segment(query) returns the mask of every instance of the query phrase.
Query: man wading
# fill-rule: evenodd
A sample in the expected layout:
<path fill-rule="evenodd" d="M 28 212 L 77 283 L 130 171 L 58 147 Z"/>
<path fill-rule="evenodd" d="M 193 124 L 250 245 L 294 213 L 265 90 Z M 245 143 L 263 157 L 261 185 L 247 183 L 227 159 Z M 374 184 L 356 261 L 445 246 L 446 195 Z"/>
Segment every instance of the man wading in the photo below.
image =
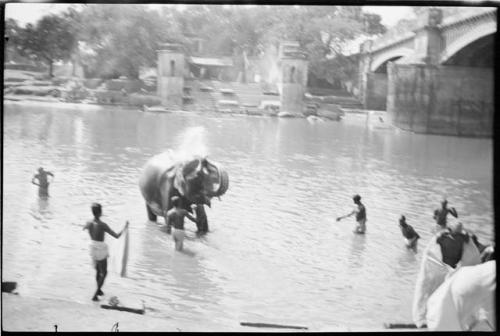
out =
<path fill-rule="evenodd" d="M 356 220 L 357 224 L 355 230 L 353 231 L 354 233 L 363 234 L 366 232 L 366 220 L 367 222 L 366 214 L 366 210 L 365 206 L 361 203 L 361 198 L 359 195 L 355 195 L 354 197 L 353 195 L 353 201 L 356 205 L 356 208 L 350 213 L 344 216 L 338 217 L 336 221 L 340 221 L 341 219 L 349 217 L 355 214 L 356 216 Z"/>
<path fill-rule="evenodd" d="M 420 237 L 419 235 L 414 229 L 411 225 L 407 224 L 406 219 L 404 215 L 402 215 L 399 220 L 399 222 L 400 228 L 405 239 L 405 243 L 408 248 L 413 249 L 416 254 L 417 250 L 417 246 L 418 240 Z"/>
<path fill-rule="evenodd" d="M 100 220 L 102 213 L 102 206 L 98 203 L 92 203 L 91 209 L 94 216 L 93 220 L 87 222 L 83 230 L 88 230 L 91 238 L 90 252 L 93 260 L 96 271 L 96 275 L 97 289 L 92 299 L 94 301 L 98 301 L 98 295 L 104 295 L 101 289 L 104 283 L 104 281 L 107 275 L 107 259 L 109 256 L 108 247 L 104 240 L 104 233 L 106 232 L 115 238 L 119 238 L 128 226 L 129 222 L 127 221 L 123 230 L 118 234 L 113 231 L 108 225 Z"/>
<path fill-rule="evenodd" d="M 448 213 L 449 213 L 456 218 L 458 218 L 457 210 L 453 207 L 449 208 L 447 206 L 448 202 L 445 198 L 441 203 L 442 207 L 440 209 L 436 209 L 434 212 L 434 216 L 433 217 L 436 221 L 436 229 L 439 230 L 445 229 L 447 226 L 447 217 Z"/>
<path fill-rule="evenodd" d="M 53 173 L 49 171 L 45 171 L 41 166 L 38 170 L 38 174 L 34 175 L 31 182 L 39 187 L 38 193 L 40 197 L 45 197 L 49 196 L 48 192 L 49 184 L 48 176 L 52 176 L 52 180 L 54 178 L 54 174 Z M 35 181 L 38 180 L 38 183 Z"/>

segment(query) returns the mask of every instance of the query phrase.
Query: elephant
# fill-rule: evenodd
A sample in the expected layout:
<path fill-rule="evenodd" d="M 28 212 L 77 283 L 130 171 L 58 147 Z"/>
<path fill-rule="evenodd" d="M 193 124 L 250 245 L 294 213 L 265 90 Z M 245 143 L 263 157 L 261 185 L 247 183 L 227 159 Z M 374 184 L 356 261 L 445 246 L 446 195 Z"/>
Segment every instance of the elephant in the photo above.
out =
<path fill-rule="evenodd" d="M 158 215 L 166 218 L 167 211 L 172 209 L 171 198 L 178 195 L 181 199 L 181 207 L 192 213 L 193 211 L 192 205 L 195 205 L 197 232 L 202 234 L 208 232 L 208 222 L 205 212 L 204 205 L 211 206 L 211 198 L 219 197 L 226 193 L 229 185 L 229 179 L 228 174 L 221 165 L 198 155 L 183 157 L 176 155 L 172 150 L 152 157 L 145 165 L 139 179 L 139 187 L 146 204 L 147 213 L 149 221 L 156 221 Z M 167 226 L 167 234 L 171 228 Z"/>

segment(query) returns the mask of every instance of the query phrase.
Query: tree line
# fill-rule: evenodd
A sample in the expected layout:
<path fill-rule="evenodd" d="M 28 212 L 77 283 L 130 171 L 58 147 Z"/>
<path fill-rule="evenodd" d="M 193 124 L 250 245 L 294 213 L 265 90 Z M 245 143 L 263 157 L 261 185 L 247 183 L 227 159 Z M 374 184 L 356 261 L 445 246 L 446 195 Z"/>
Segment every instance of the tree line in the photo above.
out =
<path fill-rule="evenodd" d="M 11 55 L 18 55 L 47 64 L 51 76 L 53 63 L 57 61 L 72 61 L 82 65 L 86 77 L 101 78 L 117 78 L 121 76 L 137 79 L 141 66 L 150 67 L 155 66 L 157 58 L 156 51 L 161 43 L 172 42 L 187 44 L 194 36 L 205 41 L 204 56 L 260 56 L 270 46 L 277 46 L 281 40 L 296 40 L 309 55 L 309 70 L 316 78 L 330 82 L 336 78 L 345 78 L 353 68 L 353 61 L 343 55 L 342 50 L 344 43 L 362 34 L 370 35 L 383 33 L 387 30 L 381 23 L 381 16 L 363 12 L 361 6 L 284 6 L 262 5 L 258 6 L 218 5 L 165 5 L 159 9 L 137 4 L 89 4 L 69 6 L 64 12 L 44 16 L 35 23 L 21 27 L 13 18 L 5 21 L 5 34 L 8 39 L 6 46 Z"/>

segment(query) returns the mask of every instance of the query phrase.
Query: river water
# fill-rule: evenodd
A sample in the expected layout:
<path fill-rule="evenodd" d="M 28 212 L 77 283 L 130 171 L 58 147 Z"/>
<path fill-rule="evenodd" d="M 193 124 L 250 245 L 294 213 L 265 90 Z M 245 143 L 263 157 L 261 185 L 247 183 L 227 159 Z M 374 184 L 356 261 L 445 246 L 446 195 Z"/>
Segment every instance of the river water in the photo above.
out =
<path fill-rule="evenodd" d="M 311 124 L 304 119 L 206 115 L 190 113 L 155 114 L 117 108 L 73 104 L 9 103 L 4 104 L 3 191 L 3 280 L 18 281 L 21 295 L 69 300 L 92 305 L 90 299 L 95 289 L 94 273 L 88 252 L 89 236 L 81 227 L 91 218 L 90 205 L 94 200 L 103 204 L 104 220 L 116 231 L 121 230 L 126 219 L 130 221 L 130 253 L 127 279 L 110 272 L 103 289 L 107 296 L 116 295 L 124 302 L 144 301 L 149 315 L 181 321 L 211 322 L 237 326 L 241 321 L 302 325 L 314 330 L 330 330 L 345 325 L 354 330 L 381 328 L 384 322 L 411 323 L 411 306 L 414 284 L 424 246 L 431 236 L 433 227 L 432 213 L 444 195 L 457 210 L 465 226 L 474 231 L 482 242 L 488 243 L 494 240 L 492 192 L 492 140 L 412 134 L 391 129 L 375 129 L 355 120 Z M 182 146 L 186 132 L 202 130 L 209 157 L 226 167 L 230 177 L 229 191 L 207 211 L 211 232 L 205 237 L 185 241 L 186 253 L 175 252 L 172 240 L 153 223 L 148 221 L 137 183 L 141 168 L 150 157 L 167 149 Z M 334 220 L 352 209 L 352 196 L 359 192 L 367 209 L 367 235 L 353 235 L 354 219 Z M 416 255 L 404 247 L 397 220 L 402 213 L 421 236 L 419 251 Z M 39 165 L 55 173 L 48 200 L 38 199 L 36 187 L 29 182 Z M 195 231 L 195 225 L 187 221 L 188 230 Z"/>

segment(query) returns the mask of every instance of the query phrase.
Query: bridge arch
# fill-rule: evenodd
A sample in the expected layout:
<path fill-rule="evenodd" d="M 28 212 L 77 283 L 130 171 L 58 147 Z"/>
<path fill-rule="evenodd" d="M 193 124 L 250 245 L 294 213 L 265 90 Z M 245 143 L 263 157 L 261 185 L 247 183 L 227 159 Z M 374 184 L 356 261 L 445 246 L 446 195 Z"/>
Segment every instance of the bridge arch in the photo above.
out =
<path fill-rule="evenodd" d="M 411 56 L 414 52 L 412 49 L 408 48 L 399 48 L 397 49 L 391 50 L 387 52 L 375 57 L 371 63 L 370 70 L 372 72 L 376 72 L 381 66 L 387 62 L 398 58 Z"/>
<path fill-rule="evenodd" d="M 495 21 L 483 22 L 485 23 L 478 24 L 470 31 L 460 36 L 460 37 L 448 44 L 443 52 L 439 63 L 442 64 L 449 60 L 451 57 L 464 48 L 476 41 L 480 39 L 489 35 L 495 34 L 497 29 L 497 25 Z"/>

